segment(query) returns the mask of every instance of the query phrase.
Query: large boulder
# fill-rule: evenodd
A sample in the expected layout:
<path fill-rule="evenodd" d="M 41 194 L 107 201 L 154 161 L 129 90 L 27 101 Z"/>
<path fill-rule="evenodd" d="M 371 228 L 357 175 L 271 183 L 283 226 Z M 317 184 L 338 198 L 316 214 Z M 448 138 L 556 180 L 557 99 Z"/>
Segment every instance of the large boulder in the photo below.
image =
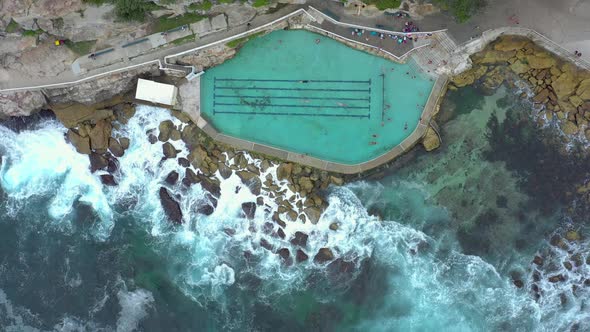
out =
<path fill-rule="evenodd" d="M 433 128 L 429 126 L 425 135 L 422 140 L 422 144 L 424 147 L 426 151 L 431 151 L 440 147 L 440 141 L 439 137 Z"/>
<path fill-rule="evenodd" d="M 555 93 L 560 100 L 572 94 L 575 90 L 578 83 L 576 79 L 574 74 L 570 71 L 565 71 L 554 81 L 552 85 Z"/>
<path fill-rule="evenodd" d="M 321 248 L 318 252 L 314 258 L 314 262 L 317 263 L 322 264 L 330 261 L 334 259 L 334 255 L 330 248 Z"/>
<path fill-rule="evenodd" d="M 303 251 L 304 250 L 298 249 L 296 253 L 296 262 L 299 263 L 308 260 L 309 256 Z"/>
<path fill-rule="evenodd" d="M 238 171 L 236 174 L 249 189 L 254 195 L 260 195 L 261 191 L 262 183 L 258 175 L 249 171 Z"/>
<path fill-rule="evenodd" d="M 298 232 L 295 232 L 294 236 L 290 241 L 291 244 L 295 246 L 305 247 L 307 246 L 308 236 L 307 234 L 300 231 L 296 231 Z"/>
<path fill-rule="evenodd" d="M 557 62 L 555 58 L 549 54 L 545 52 L 539 52 L 531 55 L 527 55 L 524 59 L 528 64 L 530 68 L 535 69 L 541 69 L 550 68 L 556 65 Z"/>
<path fill-rule="evenodd" d="M 225 163 L 221 162 L 219 162 L 218 165 L 218 170 L 220 174 L 220 176 L 224 179 L 228 179 L 232 174 L 233 173 L 231 169 Z"/>
<path fill-rule="evenodd" d="M 516 61 L 509 66 L 510 69 L 517 74 L 521 74 L 529 71 L 531 69 L 530 68 L 527 62 L 521 59 L 520 59 Z"/>
<path fill-rule="evenodd" d="M 107 168 L 109 163 L 108 159 L 101 155 L 96 153 L 90 153 L 89 155 L 90 165 L 90 169 L 92 173 L 93 173 L 98 170 L 102 170 Z"/>
<path fill-rule="evenodd" d="M 497 43 L 494 44 L 494 49 L 498 51 L 504 51 L 502 52 L 511 51 L 516 51 L 525 48 L 531 42 L 527 39 L 515 36 L 506 36 L 499 39 Z"/>
<path fill-rule="evenodd" d="M 486 52 L 481 55 L 474 56 L 475 62 L 483 64 L 491 64 L 506 63 L 509 59 L 514 57 L 516 55 L 516 51 L 505 51 L 507 52 L 491 50 Z"/>
<path fill-rule="evenodd" d="M 117 184 L 117 183 L 113 175 L 109 174 L 102 174 L 104 175 L 100 175 L 101 181 L 104 185 L 109 186 L 116 186 Z"/>
<path fill-rule="evenodd" d="M 461 87 L 473 84 L 477 80 L 483 76 L 487 71 L 487 66 L 476 66 L 462 73 L 451 78 L 452 83 L 457 87 Z"/>
<path fill-rule="evenodd" d="M 321 216 L 322 211 L 321 210 L 319 207 L 311 206 L 304 209 L 304 213 L 305 213 L 312 224 L 317 224 Z"/>
<path fill-rule="evenodd" d="M 159 124 L 159 129 L 158 140 L 164 142 L 169 141 L 172 130 L 175 129 L 174 123 L 170 120 L 165 120 Z"/>
<path fill-rule="evenodd" d="M 60 122 L 67 128 L 74 128 L 79 124 L 87 121 L 96 123 L 103 120 L 110 119 L 113 115 L 113 111 L 109 109 L 96 109 L 95 107 L 73 102 L 72 104 L 56 106 L 56 105 L 52 106 L 52 110 Z"/>
<path fill-rule="evenodd" d="M 247 219 L 254 219 L 255 214 L 256 210 L 256 203 L 252 202 L 245 202 L 247 203 L 242 203 L 242 209 Z"/>
<path fill-rule="evenodd" d="M 586 80 L 581 81 L 576 91 L 576 95 L 582 99 L 585 100 L 590 100 L 590 79 L 586 79 Z"/>
<path fill-rule="evenodd" d="M 110 139 L 109 137 L 109 151 L 116 157 L 122 157 L 124 154 L 124 149 L 117 139 L 111 137 Z"/>
<path fill-rule="evenodd" d="M 197 175 L 197 176 L 203 189 L 207 191 L 212 195 L 217 198 L 219 198 L 221 194 L 220 184 L 218 180 L 217 179 L 213 179 L 206 177 L 201 174 Z"/>
<path fill-rule="evenodd" d="M 40 91 L 16 91 L 14 92 L 4 92 L 0 93 L 0 118 L 7 116 L 28 116 L 40 110 L 46 106 L 46 100 L 44 94 Z"/>
<path fill-rule="evenodd" d="M 162 186 L 159 191 L 159 195 L 162 206 L 167 216 L 170 220 L 176 224 L 183 224 L 182 217 L 182 212 L 179 203 L 172 197 L 167 189 Z"/>
<path fill-rule="evenodd" d="M 165 182 L 171 185 L 174 185 L 178 181 L 179 175 L 176 171 L 171 171 L 167 176 L 165 180 Z"/>
<path fill-rule="evenodd" d="M 106 151 L 108 147 L 110 137 L 112 128 L 111 123 L 109 120 L 104 119 L 104 120 L 97 121 L 95 126 L 91 128 L 88 134 L 90 138 L 90 145 L 93 150 L 97 150 Z"/>
<path fill-rule="evenodd" d="M 119 139 L 119 142 L 121 146 L 124 150 L 127 150 L 129 148 L 130 144 L 130 139 L 125 137 L 123 137 Z"/>
<path fill-rule="evenodd" d="M 82 154 L 91 155 L 90 141 L 89 137 L 82 137 L 77 131 L 70 129 L 69 129 L 67 133 L 67 137 L 69 142 L 73 145 L 78 153 Z"/>
<path fill-rule="evenodd" d="M 177 150 L 175 148 L 171 143 L 167 142 L 162 145 L 162 147 L 163 153 L 165 157 L 165 158 L 169 159 L 176 158 L 177 154 Z"/>
<path fill-rule="evenodd" d="M 291 178 L 293 168 L 293 164 L 289 163 L 281 163 L 277 168 L 276 172 L 277 178 L 279 181 L 288 180 Z"/>

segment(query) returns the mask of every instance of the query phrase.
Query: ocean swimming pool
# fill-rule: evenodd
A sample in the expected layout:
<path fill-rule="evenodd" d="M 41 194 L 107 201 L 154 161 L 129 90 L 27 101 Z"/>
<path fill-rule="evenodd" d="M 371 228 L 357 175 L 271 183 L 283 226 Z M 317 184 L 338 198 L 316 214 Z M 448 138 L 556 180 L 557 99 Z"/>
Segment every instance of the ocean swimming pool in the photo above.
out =
<path fill-rule="evenodd" d="M 350 48 L 332 39 L 304 30 L 285 31 L 279 30 L 252 40 L 242 47 L 234 58 L 206 71 L 201 78 L 201 115 L 219 131 L 227 135 L 294 152 L 308 155 L 325 160 L 350 165 L 369 161 L 387 152 L 402 142 L 416 128 L 434 82 L 428 77 L 419 72 L 418 66 L 411 62 L 400 64 Z"/>

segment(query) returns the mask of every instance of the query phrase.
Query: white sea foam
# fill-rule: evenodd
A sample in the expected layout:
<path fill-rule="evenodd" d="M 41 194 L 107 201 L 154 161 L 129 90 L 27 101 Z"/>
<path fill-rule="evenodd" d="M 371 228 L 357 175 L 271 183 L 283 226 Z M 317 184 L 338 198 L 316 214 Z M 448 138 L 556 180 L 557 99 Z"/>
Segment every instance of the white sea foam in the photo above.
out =
<path fill-rule="evenodd" d="M 153 295 L 148 291 L 143 289 L 139 289 L 132 292 L 121 290 L 117 294 L 121 308 L 117 322 L 116 332 L 129 332 L 134 331 L 137 329 L 139 322 L 147 316 L 149 308 L 153 305 L 154 300 Z"/>

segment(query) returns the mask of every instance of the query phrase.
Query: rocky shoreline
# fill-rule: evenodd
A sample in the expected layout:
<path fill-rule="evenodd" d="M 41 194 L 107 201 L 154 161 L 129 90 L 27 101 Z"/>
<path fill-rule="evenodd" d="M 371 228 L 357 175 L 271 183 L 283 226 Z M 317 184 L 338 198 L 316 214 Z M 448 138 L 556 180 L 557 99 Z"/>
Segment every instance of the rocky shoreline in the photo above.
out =
<path fill-rule="evenodd" d="M 516 87 L 516 84 L 524 84 L 530 92 L 522 92 L 521 98 L 529 98 L 538 110 L 538 119 L 541 125 L 556 123 L 564 134 L 569 143 L 581 139 L 590 140 L 590 129 L 588 125 L 590 118 L 590 72 L 579 68 L 571 63 L 560 58 L 539 46 L 527 38 L 515 36 L 501 36 L 490 44 L 483 50 L 471 56 L 472 68 L 452 78 L 449 88 L 453 89 L 474 84 L 480 84 L 484 91 L 493 91 L 505 82 Z"/>

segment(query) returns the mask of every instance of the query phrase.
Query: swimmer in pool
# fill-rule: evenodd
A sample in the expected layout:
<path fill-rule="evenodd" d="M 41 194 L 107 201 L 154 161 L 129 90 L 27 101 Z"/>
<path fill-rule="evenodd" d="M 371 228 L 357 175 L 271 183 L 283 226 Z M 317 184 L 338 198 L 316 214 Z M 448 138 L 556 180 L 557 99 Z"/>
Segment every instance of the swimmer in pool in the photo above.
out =
<path fill-rule="evenodd" d="M 407 121 L 404 126 L 404 130 L 407 130 L 408 128 L 408 126 Z"/>

